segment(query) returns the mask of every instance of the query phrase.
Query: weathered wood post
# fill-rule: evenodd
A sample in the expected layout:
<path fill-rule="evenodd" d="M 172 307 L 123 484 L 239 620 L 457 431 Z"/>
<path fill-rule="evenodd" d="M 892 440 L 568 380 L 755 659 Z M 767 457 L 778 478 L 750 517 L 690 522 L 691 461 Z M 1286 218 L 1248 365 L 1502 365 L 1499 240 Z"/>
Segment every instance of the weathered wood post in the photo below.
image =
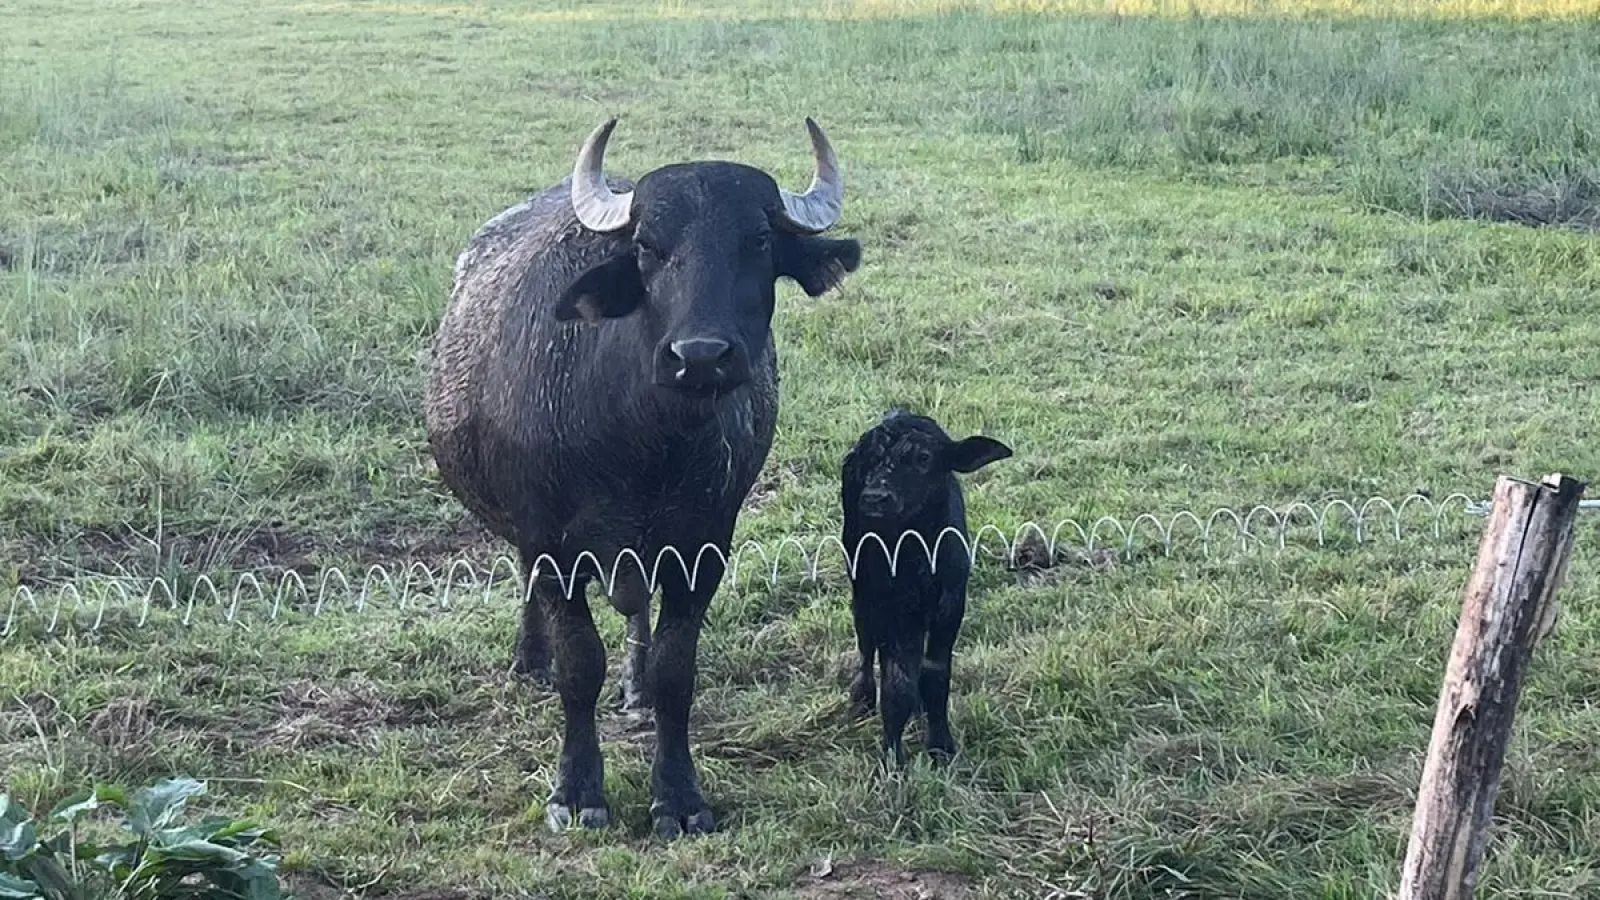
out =
<path fill-rule="evenodd" d="M 1557 606 L 1554 598 L 1564 576 L 1585 483 L 1554 473 L 1538 483 L 1499 477 L 1473 571 L 1465 589 L 1463 607 L 1441 690 L 1402 874 L 1399 900 L 1467 900 L 1473 895 L 1519 694 L 1535 643 L 1553 626 Z"/>

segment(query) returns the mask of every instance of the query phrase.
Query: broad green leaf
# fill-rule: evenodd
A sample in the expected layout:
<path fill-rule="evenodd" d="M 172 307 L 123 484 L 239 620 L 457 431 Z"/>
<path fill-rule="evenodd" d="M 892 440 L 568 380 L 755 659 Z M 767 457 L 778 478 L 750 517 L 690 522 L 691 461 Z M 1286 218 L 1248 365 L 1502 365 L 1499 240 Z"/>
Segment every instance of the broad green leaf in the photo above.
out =
<path fill-rule="evenodd" d="M 205 783 L 187 778 L 166 779 L 136 792 L 130 805 L 130 825 L 136 833 L 147 837 L 171 824 L 182 812 L 188 798 L 206 793 Z"/>
<path fill-rule="evenodd" d="M 202 840 L 192 840 L 165 846 L 153 846 L 147 851 L 145 859 L 148 864 L 169 860 L 194 863 L 207 862 L 222 866 L 233 864 L 251 859 L 248 855 L 236 849 Z"/>
<path fill-rule="evenodd" d="M 31 819 L 30 813 L 14 802 L 7 793 L 0 793 L 0 826 L 10 825 Z"/>
<path fill-rule="evenodd" d="M 24 820 L 13 824 L 7 823 L 0 826 L 0 853 L 10 860 L 18 860 L 36 851 L 38 844 L 37 834 L 32 821 Z"/>
<path fill-rule="evenodd" d="M 139 849 L 135 843 L 103 848 L 80 848 L 80 859 L 90 858 L 89 853 L 98 850 L 92 857 L 93 864 L 102 870 L 110 873 L 119 880 L 126 879 L 138 863 Z"/>
<path fill-rule="evenodd" d="M 206 840 L 209 836 L 211 830 L 198 825 L 190 825 L 178 827 L 166 828 L 155 831 L 148 836 L 151 847 L 167 847 L 174 846 L 197 840 Z"/>
<path fill-rule="evenodd" d="M 225 846 L 238 846 L 247 845 L 260 838 L 268 832 L 255 823 L 248 820 L 235 821 L 225 817 L 209 817 L 204 821 L 186 826 L 163 829 L 152 834 L 149 841 L 155 846 L 168 847 L 196 840 L 208 841 Z"/>
<path fill-rule="evenodd" d="M 204 817 L 197 822 L 195 827 L 204 829 L 209 837 L 241 824 L 248 825 L 250 820 L 233 819 L 233 817 L 220 815 L 210 815 Z"/>
<path fill-rule="evenodd" d="M 38 887 L 34 882 L 8 874 L 0 872 L 0 897 L 4 900 L 31 900 L 41 896 Z"/>
<path fill-rule="evenodd" d="M 207 837 L 214 842 L 224 843 L 228 840 L 236 841 L 240 846 L 258 841 L 276 845 L 280 842 L 275 831 L 264 827 L 259 823 L 248 819 L 221 822 Z"/>
<path fill-rule="evenodd" d="M 57 861 L 47 856 L 35 855 L 22 860 L 16 869 L 23 875 L 36 884 L 41 895 L 52 900 L 71 900 L 80 894 L 70 873 Z"/>
<path fill-rule="evenodd" d="M 73 836 L 70 830 L 62 830 L 50 838 L 41 841 L 40 846 L 50 855 L 61 858 L 70 858 L 73 854 Z"/>
<path fill-rule="evenodd" d="M 232 897 L 244 900 L 281 900 L 282 894 L 281 887 L 274 873 L 265 867 L 251 865 L 237 870 L 224 870 L 208 873 L 208 877 L 212 883 Z"/>
<path fill-rule="evenodd" d="M 49 819 L 53 820 L 71 822 L 76 820 L 84 814 L 97 809 L 100 805 L 99 799 L 93 791 L 83 791 L 68 797 L 56 805 L 49 814 Z"/>

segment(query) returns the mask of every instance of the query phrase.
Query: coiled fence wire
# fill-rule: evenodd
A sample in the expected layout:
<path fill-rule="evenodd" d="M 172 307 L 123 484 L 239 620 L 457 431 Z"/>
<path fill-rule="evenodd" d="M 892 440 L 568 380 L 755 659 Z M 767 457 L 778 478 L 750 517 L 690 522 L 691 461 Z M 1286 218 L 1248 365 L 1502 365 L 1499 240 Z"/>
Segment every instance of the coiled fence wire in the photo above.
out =
<path fill-rule="evenodd" d="M 564 570 L 548 555 L 536 560 L 535 572 L 554 578 L 570 596 L 581 567 L 599 572 L 601 586 L 609 593 L 618 577 L 642 575 L 652 590 L 666 572 L 694 583 L 713 562 L 724 570 L 723 589 L 742 590 L 759 581 L 813 583 L 853 576 L 864 552 L 889 554 L 891 568 L 905 564 L 906 554 L 917 554 L 936 568 L 942 547 L 958 546 L 973 566 L 1001 561 L 1008 569 L 1051 566 L 1066 553 L 1173 556 L 1180 550 L 1197 548 L 1206 560 L 1223 552 L 1282 551 L 1292 544 L 1322 548 L 1417 537 L 1439 539 L 1461 533 L 1464 516 L 1486 516 L 1489 504 L 1455 492 L 1438 501 L 1417 493 L 1395 501 L 1379 496 L 1355 502 L 1339 499 L 1237 509 L 1220 506 L 1203 515 L 1187 509 L 1164 516 L 1145 512 L 1125 522 L 1107 514 L 1086 522 L 1068 518 L 1047 526 L 1028 521 L 1008 531 L 990 523 L 970 530 L 970 538 L 951 528 L 929 539 L 913 531 L 890 538 L 870 533 L 850 549 L 835 535 L 742 542 L 729 553 L 709 544 L 687 553 L 668 546 L 649 560 L 629 549 L 607 563 L 586 552 Z M 145 626 L 156 609 L 180 614 L 184 626 L 209 609 L 227 624 L 239 623 L 246 612 L 261 613 L 271 622 L 288 612 L 316 617 L 333 610 L 361 613 L 377 607 L 405 610 L 430 605 L 444 611 L 460 605 L 464 597 L 492 602 L 496 592 L 524 588 L 516 559 L 501 554 L 486 563 L 461 558 L 438 566 L 416 561 L 369 565 L 355 572 L 332 567 L 308 574 L 285 568 L 199 574 L 179 579 L 126 574 L 83 577 L 57 584 L 18 585 L 5 599 L 0 639 L 16 634 L 28 620 L 47 635 L 67 630 L 94 633 L 114 614 L 123 625 Z"/>

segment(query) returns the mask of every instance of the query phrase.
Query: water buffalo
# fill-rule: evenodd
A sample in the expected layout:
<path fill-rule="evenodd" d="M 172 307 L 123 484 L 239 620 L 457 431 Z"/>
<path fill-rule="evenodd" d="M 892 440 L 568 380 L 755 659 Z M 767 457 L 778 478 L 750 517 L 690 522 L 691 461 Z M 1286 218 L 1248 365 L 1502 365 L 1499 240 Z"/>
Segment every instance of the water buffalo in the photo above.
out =
<path fill-rule="evenodd" d="M 739 510 L 770 449 L 778 408 L 778 378 L 771 326 L 777 278 L 789 277 L 813 298 L 834 287 L 860 264 L 860 243 L 818 236 L 837 223 L 844 187 L 833 150 L 821 129 L 808 118 L 816 172 L 806 193 L 790 194 L 760 169 L 730 162 L 700 161 L 662 166 L 632 182 L 603 175 L 603 156 L 617 120 L 605 121 L 583 144 L 570 177 L 492 218 L 473 236 L 455 264 L 452 293 L 435 340 L 424 408 L 430 444 L 444 482 L 479 521 L 518 550 L 527 587 L 516 649 L 515 670 L 556 686 L 566 721 L 557 777 L 545 811 L 550 828 L 604 827 L 609 820 L 595 715 L 605 671 L 605 653 L 586 600 L 586 587 L 599 575 L 603 584 L 625 548 L 636 552 L 645 570 L 624 562 L 607 597 L 629 621 L 622 684 L 626 705 L 653 707 L 657 739 L 652 768 L 652 824 L 662 838 L 714 830 L 687 742 L 700 629 L 724 568 L 706 544 L 727 552 Z M 655 569 L 661 608 L 651 639 L 649 569 Z"/>
<path fill-rule="evenodd" d="M 958 751 L 947 719 L 953 648 L 964 618 L 970 564 L 964 496 L 955 473 L 969 473 L 1012 455 L 1012 450 L 999 441 L 976 434 L 955 442 L 936 420 L 896 407 L 862 435 L 846 455 L 841 472 L 842 537 L 845 548 L 857 559 L 851 575 L 853 621 L 859 649 L 859 670 L 850 687 L 851 700 L 860 712 L 870 712 L 881 690 L 882 755 L 886 765 L 901 766 L 909 759 L 902 742 L 904 728 L 920 701 L 927 723 L 926 747 L 937 762 L 953 757 Z M 872 667 L 876 656 L 882 681 L 875 686 Z"/>

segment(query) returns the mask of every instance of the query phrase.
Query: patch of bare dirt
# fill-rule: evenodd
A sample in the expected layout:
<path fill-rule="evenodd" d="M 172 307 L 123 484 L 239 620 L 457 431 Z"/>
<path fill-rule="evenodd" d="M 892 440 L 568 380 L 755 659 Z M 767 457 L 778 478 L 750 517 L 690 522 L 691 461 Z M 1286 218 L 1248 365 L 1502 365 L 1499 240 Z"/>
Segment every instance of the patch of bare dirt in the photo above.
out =
<path fill-rule="evenodd" d="M 597 731 L 604 744 L 628 743 L 637 746 L 646 746 L 654 742 L 654 714 L 647 710 L 637 712 L 616 710 L 602 710 L 597 722 Z"/>
<path fill-rule="evenodd" d="M 296 749 L 332 744 L 359 744 L 380 730 L 482 718 L 484 707 L 472 699 L 479 695 L 468 684 L 457 684 L 454 699 L 428 696 L 386 696 L 377 684 L 361 675 L 353 674 L 334 681 L 299 680 L 286 685 L 277 692 L 273 720 L 257 734 L 258 742 L 270 747 Z"/>
<path fill-rule="evenodd" d="M 392 711 L 374 684 L 363 679 L 325 687 L 313 681 L 298 681 L 285 686 L 278 694 L 279 715 L 260 737 L 264 745 L 286 749 L 298 749 L 340 743 L 356 743 L 388 723 Z"/>
<path fill-rule="evenodd" d="M 116 697 L 90 719 L 87 728 L 89 735 L 102 745 L 115 752 L 122 752 L 144 744 L 153 737 L 162 723 L 161 711 L 148 698 L 140 696 Z"/>
<path fill-rule="evenodd" d="M 282 879 L 286 895 L 297 900 L 343 900 L 350 895 L 343 890 L 326 882 L 315 876 L 303 873 L 290 873 Z"/>
<path fill-rule="evenodd" d="M 809 900 L 845 900 L 849 898 L 872 898 L 876 900 L 964 900 L 976 895 L 969 879 L 955 874 L 930 870 L 914 870 L 879 861 L 856 861 L 842 864 L 820 863 L 799 879 L 795 887 L 795 896 Z"/>
<path fill-rule="evenodd" d="M 485 568 L 497 557 L 511 552 L 510 546 L 469 518 L 462 518 L 451 529 L 441 532 L 423 532 L 407 529 L 386 530 L 365 537 L 345 550 L 363 565 L 400 561 L 424 563 L 432 568 L 441 568 L 454 560 L 467 559 Z"/>
<path fill-rule="evenodd" d="M 0 742 L 30 740 L 53 737 L 74 723 L 54 697 L 42 692 L 30 692 L 19 696 L 0 697 Z"/>

